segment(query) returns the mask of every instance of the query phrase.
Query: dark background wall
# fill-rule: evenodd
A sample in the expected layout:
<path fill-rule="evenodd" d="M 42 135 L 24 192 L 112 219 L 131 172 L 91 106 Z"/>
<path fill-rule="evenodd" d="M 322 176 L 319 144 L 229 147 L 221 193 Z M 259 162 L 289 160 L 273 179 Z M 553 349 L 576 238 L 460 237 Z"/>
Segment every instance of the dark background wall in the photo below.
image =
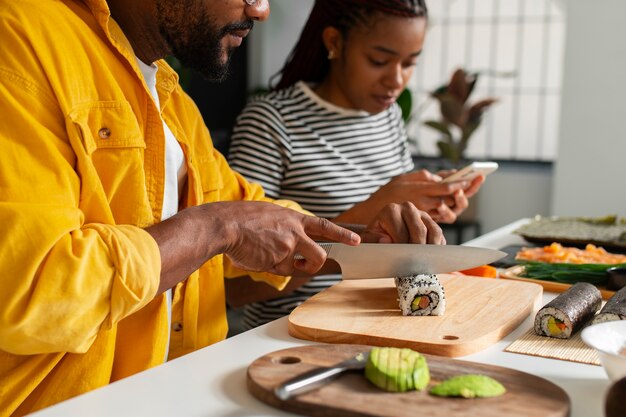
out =
<path fill-rule="evenodd" d="M 215 147 L 226 156 L 230 140 L 230 135 L 237 116 L 242 110 L 245 105 L 248 96 L 247 73 L 247 43 L 245 42 L 236 50 L 231 58 L 230 74 L 226 80 L 220 83 L 208 81 L 199 74 L 194 72 L 190 74 L 189 84 L 186 88 L 187 93 L 192 97 L 202 113 L 205 122 L 211 133 Z"/>

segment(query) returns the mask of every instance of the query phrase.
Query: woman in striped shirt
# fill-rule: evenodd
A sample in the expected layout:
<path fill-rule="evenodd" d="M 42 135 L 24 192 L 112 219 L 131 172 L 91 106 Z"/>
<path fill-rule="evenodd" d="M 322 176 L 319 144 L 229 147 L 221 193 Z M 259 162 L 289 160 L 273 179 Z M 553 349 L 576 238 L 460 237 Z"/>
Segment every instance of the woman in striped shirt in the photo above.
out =
<path fill-rule="evenodd" d="M 450 173 L 433 174 L 423 170 L 414 173 L 403 120 L 396 100 L 410 78 L 423 45 L 427 20 L 426 6 L 423 0 L 316 0 L 300 38 L 280 74 L 280 80 L 269 94 L 253 98 L 239 117 L 233 133 L 229 158 L 230 165 L 250 180 L 261 184 L 269 197 L 294 200 L 316 215 L 344 224 L 369 224 L 374 214 L 389 203 L 409 201 L 439 222 L 451 223 L 468 205 L 467 198 L 477 191 L 484 178 L 480 177 L 472 182 L 440 183 L 441 177 Z M 285 315 L 307 298 L 339 280 L 338 275 L 322 275 L 310 279 L 295 279 L 290 288 L 298 287 L 292 292 L 266 301 L 250 303 L 244 308 L 244 328 L 251 328 Z"/>

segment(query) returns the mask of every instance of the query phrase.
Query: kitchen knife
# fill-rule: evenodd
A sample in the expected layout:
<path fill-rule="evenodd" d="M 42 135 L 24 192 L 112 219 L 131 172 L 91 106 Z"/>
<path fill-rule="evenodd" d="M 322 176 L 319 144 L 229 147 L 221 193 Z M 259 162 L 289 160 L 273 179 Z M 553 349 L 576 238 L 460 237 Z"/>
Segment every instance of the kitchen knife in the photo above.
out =
<path fill-rule="evenodd" d="M 327 382 L 337 377 L 344 372 L 352 370 L 360 370 L 364 369 L 370 352 L 362 352 L 351 358 L 329 367 L 323 367 L 315 368 L 303 374 L 294 377 L 274 389 L 274 394 L 282 400 L 286 400 L 294 395 L 310 391 L 321 386 Z"/>
<path fill-rule="evenodd" d="M 445 273 L 463 270 L 491 263 L 507 255 L 504 251 L 467 246 L 449 245 L 415 244 L 371 244 L 365 243 L 355 246 L 351 246 L 339 243 L 324 243 L 319 244 L 327 253 L 327 257 L 334 260 L 340 265 L 343 279 L 386 278 L 419 274 L 426 274 Z"/>

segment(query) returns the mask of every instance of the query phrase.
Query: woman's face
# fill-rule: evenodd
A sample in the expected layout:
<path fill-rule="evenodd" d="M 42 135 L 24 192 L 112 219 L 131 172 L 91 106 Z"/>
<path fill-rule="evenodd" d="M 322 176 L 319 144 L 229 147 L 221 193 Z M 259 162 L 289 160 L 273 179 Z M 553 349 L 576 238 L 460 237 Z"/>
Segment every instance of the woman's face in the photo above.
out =
<path fill-rule="evenodd" d="M 378 14 L 371 18 L 370 26 L 358 25 L 351 30 L 346 38 L 340 39 L 337 45 L 336 58 L 332 59 L 328 76 L 324 83 L 328 86 L 327 99 L 338 106 L 366 111 L 373 114 L 383 111 L 393 104 L 408 82 L 416 65 L 417 59 L 422 49 L 426 30 L 426 21 L 425 17 L 409 18 Z"/>

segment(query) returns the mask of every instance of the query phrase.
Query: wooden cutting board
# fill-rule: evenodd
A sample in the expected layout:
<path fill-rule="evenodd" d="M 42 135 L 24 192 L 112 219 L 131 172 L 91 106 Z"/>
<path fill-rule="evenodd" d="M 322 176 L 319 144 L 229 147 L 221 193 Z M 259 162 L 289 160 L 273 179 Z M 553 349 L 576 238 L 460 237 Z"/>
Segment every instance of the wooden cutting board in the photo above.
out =
<path fill-rule="evenodd" d="M 384 346 L 409 347 L 421 352 L 451 357 L 467 355 L 483 349 L 502 339 L 539 307 L 543 290 L 540 285 L 525 282 L 444 274 L 438 274 L 439 279 L 445 289 L 446 309 L 444 316 L 401 316 L 394 279 L 376 279 L 343 281 L 315 295 L 296 308 L 288 318 L 289 334 L 300 339 L 331 343 L 347 343 Z"/>
<path fill-rule="evenodd" d="M 536 283 L 542 286 L 547 291 L 561 293 L 565 291 L 571 287 L 571 284 L 552 281 L 539 280 L 523 277 L 520 275 L 523 273 L 524 265 L 517 265 L 506 269 L 499 274 L 499 277 L 503 279 L 508 279 Z M 603 286 L 597 286 L 603 299 L 607 300 L 615 294 L 615 291 L 608 290 Z"/>
<path fill-rule="evenodd" d="M 570 402 L 568 395 L 558 386 L 542 378 L 526 373 L 506 368 L 426 355 L 431 377 L 429 388 L 444 379 L 455 375 L 472 373 L 486 375 L 496 379 L 505 386 L 507 392 L 500 397 L 475 399 L 433 397 L 427 393 L 428 389 L 421 392 L 391 393 L 378 389 L 367 381 L 362 371 L 347 373 L 316 390 L 301 394 L 284 401 L 274 396 L 273 389 L 290 378 L 320 366 L 329 366 L 354 356 L 359 352 L 369 350 L 369 346 L 358 345 L 328 344 L 291 348 L 267 354 L 253 362 L 248 368 L 247 377 L 248 390 L 258 399 L 279 409 L 310 416 L 331 417 L 375 416 L 398 417 L 414 416 L 435 417 L 526 417 L 530 416 L 559 417 L 569 416 Z"/>

